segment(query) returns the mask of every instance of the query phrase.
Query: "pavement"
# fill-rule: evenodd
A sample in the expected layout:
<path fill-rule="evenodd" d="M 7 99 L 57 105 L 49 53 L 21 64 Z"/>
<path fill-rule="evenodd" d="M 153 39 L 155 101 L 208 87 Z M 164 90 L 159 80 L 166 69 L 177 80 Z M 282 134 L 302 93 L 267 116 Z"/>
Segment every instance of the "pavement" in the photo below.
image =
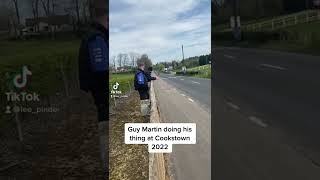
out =
<path fill-rule="evenodd" d="M 320 57 L 264 50 L 236 48 L 215 48 L 213 52 L 215 66 L 212 93 L 213 135 L 214 139 L 213 150 L 213 180 L 227 180 L 231 179 L 244 180 L 281 180 L 285 179 L 296 180 L 313 180 L 320 179 L 320 104 L 319 98 L 320 88 Z"/>
<path fill-rule="evenodd" d="M 211 80 L 207 79 L 194 78 L 190 77 L 177 76 L 166 74 L 161 74 L 159 80 L 154 81 L 155 94 L 158 101 L 160 114 L 162 122 L 171 123 L 196 123 L 197 127 L 197 143 L 193 145 L 173 145 L 173 151 L 170 155 L 171 165 L 172 163 L 171 171 L 173 171 L 175 180 L 211 180 L 211 107 L 211 102 L 210 98 L 211 90 Z"/>

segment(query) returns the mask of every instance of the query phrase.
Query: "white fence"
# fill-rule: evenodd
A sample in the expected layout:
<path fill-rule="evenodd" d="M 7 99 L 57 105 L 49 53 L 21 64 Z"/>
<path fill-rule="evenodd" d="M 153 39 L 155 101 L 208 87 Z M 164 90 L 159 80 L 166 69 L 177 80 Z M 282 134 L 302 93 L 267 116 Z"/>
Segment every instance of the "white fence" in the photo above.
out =
<path fill-rule="evenodd" d="M 316 21 L 320 21 L 320 10 L 307 10 L 309 11 L 304 11 L 302 12 L 289 15 L 276 18 L 257 23 L 250 24 L 244 25 L 241 28 L 242 30 L 247 31 L 270 31 L 275 30 L 281 28 L 283 28 L 294 25 Z"/>

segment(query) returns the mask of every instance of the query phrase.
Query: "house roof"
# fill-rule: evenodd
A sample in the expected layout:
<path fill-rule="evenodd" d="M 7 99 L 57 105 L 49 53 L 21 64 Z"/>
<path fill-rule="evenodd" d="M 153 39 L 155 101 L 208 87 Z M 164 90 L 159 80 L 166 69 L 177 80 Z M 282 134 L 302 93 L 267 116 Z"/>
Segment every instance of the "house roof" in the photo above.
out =
<path fill-rule="evenodd" d="M 24 21 L 26 21 L 26 26 L 33 26 L 41 22 L 47 23 L 51 25 L 57 25 L 72 24 L 71 21 L 71 17 L 68 15 L 51 15 L 53 16 L 46 17 L 32 18 L 28 18 Z"/>

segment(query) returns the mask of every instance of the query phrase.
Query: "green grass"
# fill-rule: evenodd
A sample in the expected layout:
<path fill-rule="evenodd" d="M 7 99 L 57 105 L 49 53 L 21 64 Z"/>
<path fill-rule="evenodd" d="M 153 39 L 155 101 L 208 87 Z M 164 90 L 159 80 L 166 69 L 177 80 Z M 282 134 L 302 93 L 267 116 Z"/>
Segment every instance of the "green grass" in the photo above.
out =
<path fill-rule="evenodd" d="M 0 44 L 0 95 L 1 99 L 0 104 L 2 108 L 11 103 L 6 100 L 5 93 L 12 89 L 16 91 L 22 91 L 17 89 L 13 89 L 12 78 L 16 73 L 21 73 L 22 66 L 27 66 L 32 72 L 31 78 L 27 86 L 23 91 L 30 92 L 37 92 L 40 96 L 40 100 L 42 100 L 44 96 L 49 96 L 63 87 L 61 68 L 61 66 L 66 76 L 68 76 L 76 71 L 77 67 L 77 59 L 79 46 L 80 42 L 78 40 L 68 41 L 59 41 L 40 40 L 36 41 L 1 41 Z M 2 119 L 2 113 L 0 113 L 0 119 Z"/>
<path fill-rule="evenodd" d="M 62 64 L 63 69 L 67 74 L 77 68 L 77 60 L 79 44 L 79 41 L 65 42 L 67 41 L 14 41 L 10 42 L 6 41 L 7 42 L 0 42 L 0 74 L 1 84 L 8 84 L 9 79 L 7 75 L 12 75 L 21 71 L 22 66 L 27 65 L 32 72 L 31 82 L 26 90 L 31 91 L 35 91 L 41 94 L 48 95 L 54 92 L 61 84 L 61 78 L 62 80 L 60 69 Z M 2 92 L 8 90 L 8 86 L 0 88 Z"/>
<path fill-rule="evenodd" d="M 199 66 L 191 68 L 189 68 L 188 67 L 187 72 L 191 72 L 198 71 L 198 74 L 193 75 L 191 76 L 202 78 L 206 78 L 210 79 L 211 77 L 211 66 L 210 64 L 206 64 L 208 65 Z"/>
<path fill-rule="evenodd" d="M 285 31 L 289 33 L 289 38 L 288 40 L 280 41 L 270 41 L 267 43 L 261 46 L 261 48 L 264 48 L 278 50 L 282 50 L 292 52 L 304 53 L 309 54 L 320 55 L 319 49 L 320 45 L 320 22 L 315 22 L 311 23 L 301 24 L 281 29 L 281 30 Z"/>
<path fill-rule="evenodd" d="M 317 22 L 301 24 L 281 29 L 284 30 L 292 32 L 302 32 L 315 33 L 320 34 L 320 30 L 319 32 L 320 27 L 320 23 L 319 21 Z"/>
<path fill-rule="evenodd" d="M 204 65 L 202 66 L 195 67 L 193 68 L 187 69 L 187 71 L 197 71 L 200 73 L 194 76 L 196 77 L 203 78 L 209 78 L 210 80 L 211 76 L 211 65 Z"/>
<path fill-rule="evenodd" d="M 111 74 L 111 77 L 109 81 L 109 86 L 111 90 L 113 85 L 117 82 L 119 83 L 119 89 L 122 93 L 123 94 L 129 91 L 134 89 L 134 82 L 133 84 L 134 78 L 134 74 L 132 73 L 121 73 L 117 74 Z"/>

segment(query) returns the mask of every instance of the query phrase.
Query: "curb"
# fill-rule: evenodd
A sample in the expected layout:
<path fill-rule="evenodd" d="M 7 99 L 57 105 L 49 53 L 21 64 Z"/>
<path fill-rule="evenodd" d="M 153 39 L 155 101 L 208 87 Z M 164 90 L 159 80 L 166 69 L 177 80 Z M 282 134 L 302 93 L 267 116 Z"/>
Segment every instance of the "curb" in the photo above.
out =
<path fill-rule="evenodd" d="M 165 162 L 163 153 L 149 153 L 149 180 L 166 180 L 166 173 Z M 154 90 L 153 83 L 154 82 L 151 82 L 150 89 L 150 99 L 151 103 L 150 118 L 150 123 L 160 123 L 160 114 L 158 110 L 157 103 Z"/>

